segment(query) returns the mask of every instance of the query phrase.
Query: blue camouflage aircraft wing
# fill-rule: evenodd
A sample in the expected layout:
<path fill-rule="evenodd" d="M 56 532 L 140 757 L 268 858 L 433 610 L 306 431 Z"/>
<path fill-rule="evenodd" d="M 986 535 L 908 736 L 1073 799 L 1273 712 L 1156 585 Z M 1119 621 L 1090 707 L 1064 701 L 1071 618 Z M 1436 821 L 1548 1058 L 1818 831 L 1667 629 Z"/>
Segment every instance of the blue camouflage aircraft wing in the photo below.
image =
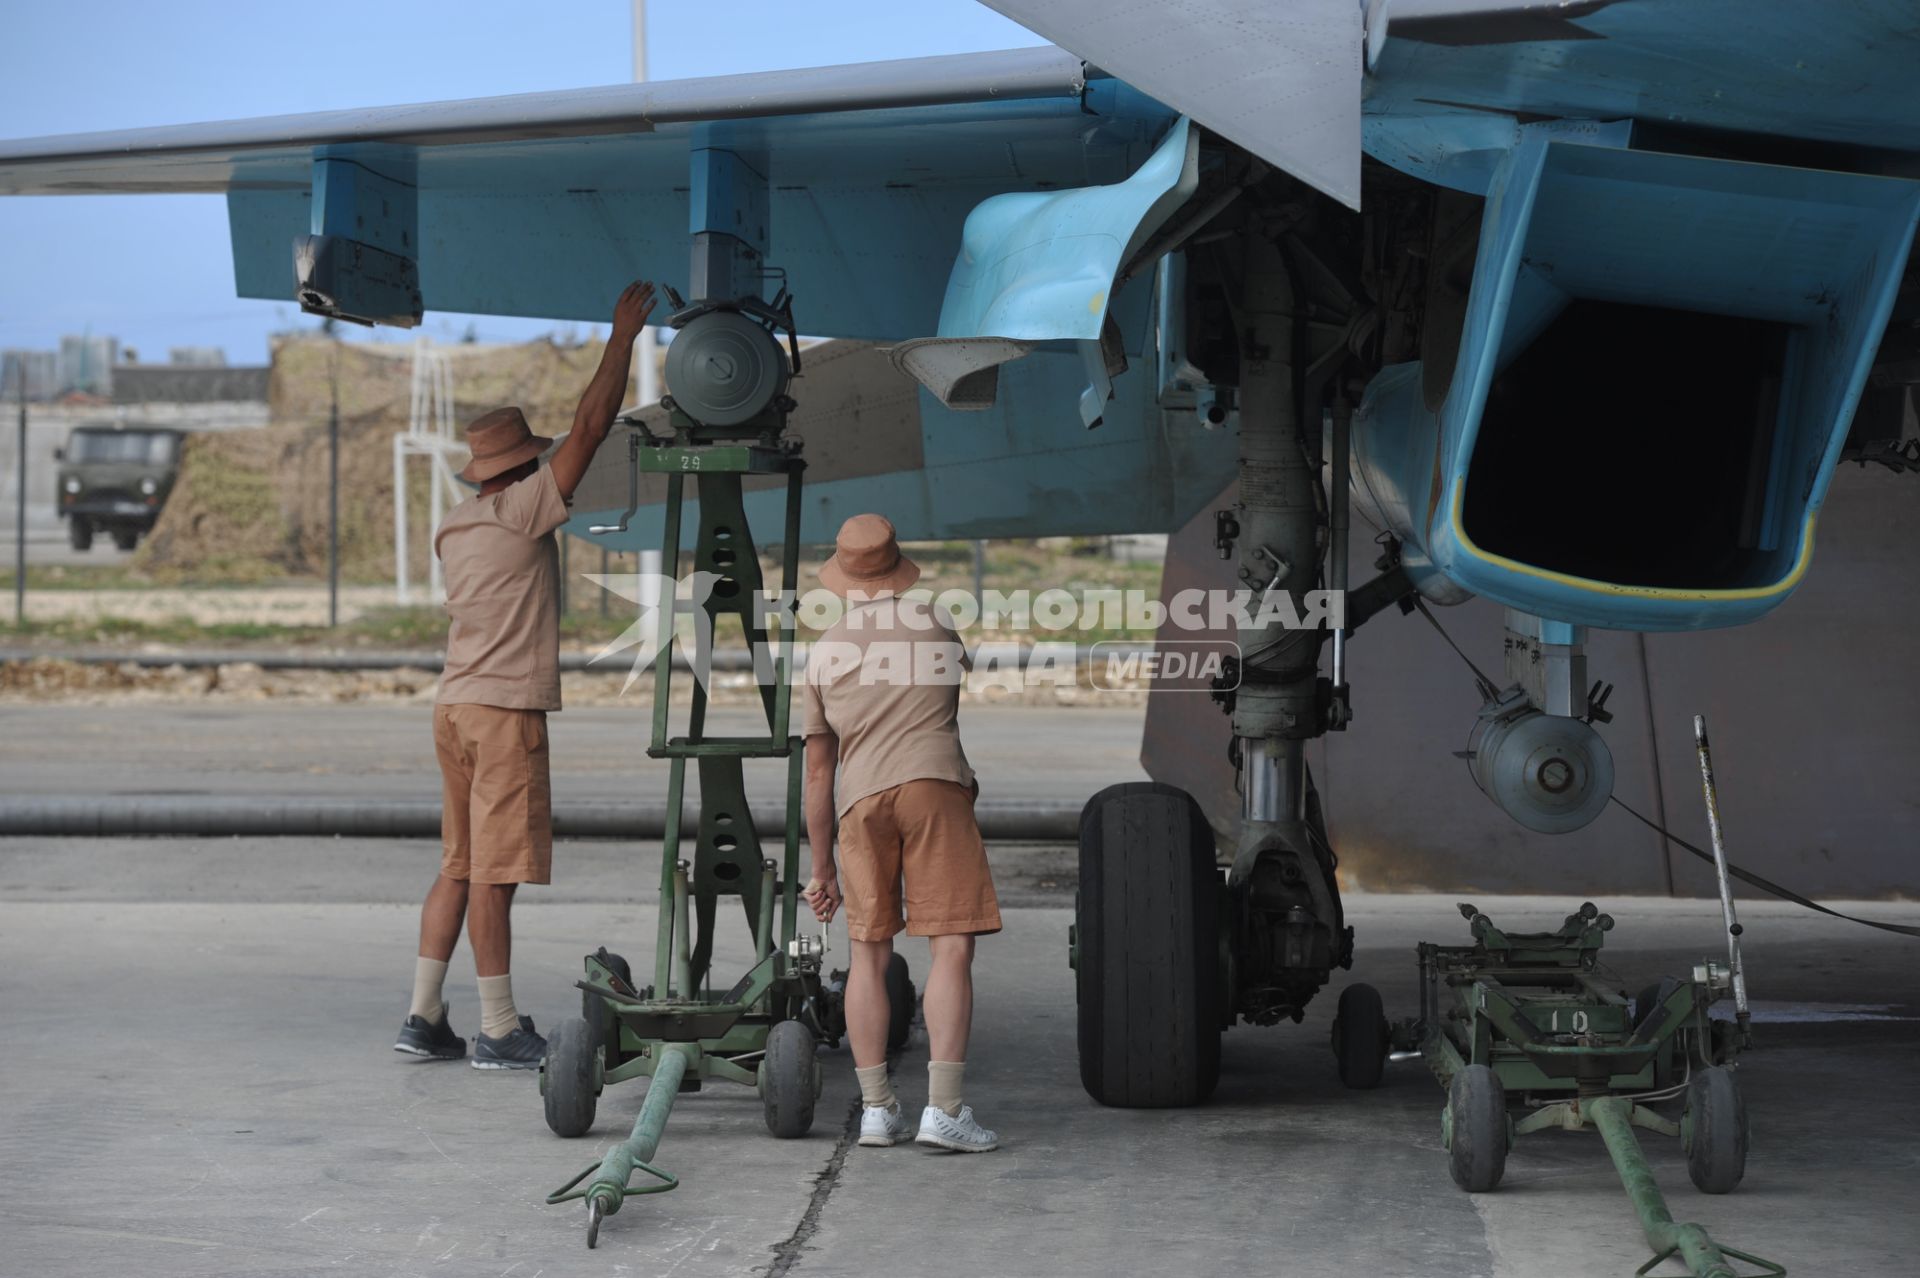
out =
<path fill-rule="evenodd" d="M 291 241 L 310 229 L 315 151 L 358 160 L 417 193 L 419 284 L 427 309 L 590 321 L 604 319 L 610 280 L 640 277 L 688 288 L 689 152 L 697 145 L 749 146 L 769 158 L 772 207 L 770 261 L 785 270 L 807 332 L 833 337 L 904 338 L 933 334 L 962 225 L 972 208 L 990 195 L 1119 182 L 1145 160 L 1175 117 L 1167 108 L 1111 77 L 1089 80 L 1077 57 L 1042 48 L 464 101 L 0 142 L 0 194 L 224 192 L 229 205 L 239 295 L 284 301 L 293 297 Z"/>
<path fill-rule="evenodd" d="M 697 147 L 726 146 L 766 157 L 771 201 L 769 263 L 784 271 L 802 330 L 813 335 L 894 342 L 935 335 L 968 215 L 999 197 L 1037 198 L 1124 183 L 1150 161 L 1178 122 L 1166 106 L 1060 50 L 1043 48 L 0 143 L 0 194 L 225 192 L 239 294 L 281 301 L 294 297 L 292 241 L 313 229 L 317 161 L 337 159 L 378 174 L 415 201 L 419 286 L 426 308 L 601 322 L 620 281 L 641 276 L 689 291 L 690 160 Z M 1088 377 L 1079 353 L 1042 350 L 1009 377 L 1017 402 L 999 410 L 956 415 L 873 352 L 855 361 L 863 383 L 821 373 L 794 386 L 812 461 L 805 537 L 825 541 L 846 512 L 885 507 L 907 537 L 1119 532 L 1178 527 L 1227 480 L 1234 459 L 1230 436 L 1168 426 L 1149 378 L 1122 379 L 1099 432 L 1089 435 L 1076 408 Z M 575 512 L 574 530 L 605 522 L 624 504 L 624 456 L 610 449 Z M 1127 354 L 1144 352 L 1152 290 L 1149 276 L 1111 308 Z M 1114 250 L 1141 235 L 1140 219 L 1167 206 L 1115 200 Z M 610 544 L 628 549 L 657 541 L 655 520 L 645 517 Z"/>

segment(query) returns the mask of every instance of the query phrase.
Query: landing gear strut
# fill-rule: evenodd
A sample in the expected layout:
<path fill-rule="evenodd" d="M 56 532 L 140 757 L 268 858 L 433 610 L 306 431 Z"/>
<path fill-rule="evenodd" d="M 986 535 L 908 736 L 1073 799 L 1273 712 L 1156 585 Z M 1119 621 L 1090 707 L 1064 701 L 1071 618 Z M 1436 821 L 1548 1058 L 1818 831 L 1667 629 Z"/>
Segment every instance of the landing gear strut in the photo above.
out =
<path fill-rule="evenodd" d="M 1232 311 L 1238 344 L 1220 364 L 1232 368 L 1239 402 L 1239 500 L 1218 522 L 1221 554 L 1236 559 L 1236 585 L 1247 604 L 1238 628 L 1238 678 L 1218 696 L 1230 715 L 1242 812 L 1224 874 L 1218 867 L 1215 837 L 1197 803 L 1183 791 L 1162 785 L 1118 785 L 1093 798 L 1083 815 L 1080 836 L 1081 875 L 1074 936 L 1082 1079 L 1091 1096 L 1109 1105 L 1186 1106 L 1207 1099 L 1218 1077 L 1220 1032 L 1238 1018 L 1262 1025 L 1301 1019 L 1308 1002 L 1353 952 L 1334 875 L 1335 861 L 1304 753 L 1308 742 L 1347 721 L 1343 646 L 1336 631 L 1334 679 L 1319 675 L 1320 651 L 1341 600 L 1315 597 L 1324 585 L 1345 590 L 1344 545 L 1336 548 L 1330 577 L 1322 573 L 1329 546 L 1345 538 L 1346 407 L 1330 392 L 1347 360 L 1345 315 L 1357 304 L 1310 247 L 1310 214 L 1294 192 L 1279 190 L 1275 200 L 1252 201 L 1223 277 L 1237 281 Z M 1385 1025 L 1376 999 L 1368 1017 L 1350 1016 L 1351 1083 L 1366 1087 L 1378 1079 Z M 1332 404 L 1333 496 L 1321 485 L 1322 418 Z"/>

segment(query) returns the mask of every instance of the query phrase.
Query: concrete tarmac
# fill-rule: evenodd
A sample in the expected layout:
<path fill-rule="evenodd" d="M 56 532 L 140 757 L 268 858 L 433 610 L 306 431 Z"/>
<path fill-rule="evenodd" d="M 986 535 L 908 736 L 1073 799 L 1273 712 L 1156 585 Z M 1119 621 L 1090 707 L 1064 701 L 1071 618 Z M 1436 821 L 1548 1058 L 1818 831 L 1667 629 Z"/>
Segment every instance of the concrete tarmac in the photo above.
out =
<path fill-rule="evenodd" d="M 1499 1191 L 1473 1197 L 1451 1185 L 1439 1141 L 1440 1091 L 1419 1065 L 1396 1065 L 1378 1092 L 1343 1091 L 1326 1043 L 1338 983 L 1373 980 L 1397 1016 L 1413 1008 L 1413 941 L 1466 937 L 1451 898 L 1354 896 L 1358 960 L 1299 1025 L 1228 1032 L 1219 1094 L 1195 1111 L 1106 1111 L 1077 1083 L 1072 975 L 1065 962 L 1071 883 L 1032 874 L 1001 935 L 981 941 L 968 1094 L 1005 1146 L 982 1157 L 846 1146 L 855 1092 L 845 1049 L 825 1053 L 826 1088 L 809 1138 L 774 1141 L 751 1091 L 720 1084 L 679 1099 L 657 1161 L 683 1179 L 678 1192 L 630 1200 L 587 1251 L 582 1209 L 540 1201 L 626 1132 L 645 1094 L 642 1082 L 609 1088 L 590 1136 L 566 1142 L 546 1130 L 534 1079 L 400 1057 L 389 1049 L 407 1001 L 417 894 L 434 870 L 430 842 L 113 840 L 0 841 L 0 1003 L 9 1079 L 0 1093 L 0 1275 L 484 1275 L 488 1278 L 567 1278 L 572 1275 L 920 1275 L 1301 1274 L 1622 1278 L 1647 1258 L 1635 1221 L 1596 1136 L 1552 1134 L 1522 1138 Z M 1898 1099 L 1913 1089 L 1920 1014 L 1915 943 L 1756 901 L 1744 907 L 1761 1046 L 1741 1067 L 1754 1130 L 1747 1181 L 1736 1194 L 1708 1198 L 1689 1185 L 1676 1141 L 1644 1137 L 1675 1214 L 1799 1274 L 1907 1275 L 1919 1245 L 1920 1117 Z M 516 914 L 515 986 L 522 1007 L 548 1028 L 575 1011 L 579 956 L 604 942 L 638 957 L 652 935 L 650 849 L 563 844 L 553 889 L 528 889 Z M 1625 989 L 1721 951 L 1715 904 L 1613 899 L 1608 961 Z M 1514 898 L 1478 901 L 1508 927 L 1551 927 L 1575 901 Z M 472 1035 L 478 1008 L 464 946 L 448 986 L 457 1030 Z M 909 1106 L 925 1101 L 925 1038 L 917 1031 L 896 1076 Z M 1042 853 L 993 848 L 997 871 L 1009 882 Z M 1920 908 L 1875 904 L 1866 913 L 1913 923 Z M 722 947 L 720 972 L 739 966 L 738 939 Z M 902 946 L 923 973 L 924 943 Z"/>

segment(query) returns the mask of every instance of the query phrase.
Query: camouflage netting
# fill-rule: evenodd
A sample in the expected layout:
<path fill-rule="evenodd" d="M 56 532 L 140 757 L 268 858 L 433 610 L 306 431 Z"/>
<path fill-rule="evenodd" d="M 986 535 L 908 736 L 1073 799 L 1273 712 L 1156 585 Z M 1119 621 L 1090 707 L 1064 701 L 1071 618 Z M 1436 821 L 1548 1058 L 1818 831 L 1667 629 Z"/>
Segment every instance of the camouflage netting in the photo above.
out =
<path fill-rule="evenodd" d="M 322 337 L 282 340 L 273 352 L 267 429 L 191 435 L 176 486 L 156 527 L 143 543 L 134 565 L 162 580 L 250 584 L 327 572 L 328 424 L 331 382 L 337 373 L 340 409 L 341 576 L 348 580 L 391 580 L 393 573 L 393 437 L 408 427 L 413 359 L 411 347 L 337 343 Z M 601 342 L 568 347 L 543 340 L 522 345 L 438 347 L 451 359 L 456 426 L 502 404 L 520 404 L 536 432 L 555 436 L 568 430 L 576 403 L 601 355 Z M 410 564 L 417 581 L 427 570 L 428 468 L 424 458 L 409 462 Z"/>

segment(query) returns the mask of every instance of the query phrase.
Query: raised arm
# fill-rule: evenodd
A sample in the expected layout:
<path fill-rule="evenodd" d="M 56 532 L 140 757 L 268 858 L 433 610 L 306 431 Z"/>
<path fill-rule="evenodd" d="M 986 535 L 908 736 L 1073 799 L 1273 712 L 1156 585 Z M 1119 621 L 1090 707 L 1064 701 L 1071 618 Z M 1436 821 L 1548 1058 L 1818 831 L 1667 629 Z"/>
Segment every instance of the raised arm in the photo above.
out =
<path fill-rule="evenodd" d="M 555 452 L 549 466 L 562 497 L 570 501 L 600 445 L 605 441 L 625 393 L 629 375 L 633 344 L 654 308 L 654 285 L 636 280 L 623 291 L 616 304 L 611 333 L 599 365 L 577 407 L 571 431 Z"/>

